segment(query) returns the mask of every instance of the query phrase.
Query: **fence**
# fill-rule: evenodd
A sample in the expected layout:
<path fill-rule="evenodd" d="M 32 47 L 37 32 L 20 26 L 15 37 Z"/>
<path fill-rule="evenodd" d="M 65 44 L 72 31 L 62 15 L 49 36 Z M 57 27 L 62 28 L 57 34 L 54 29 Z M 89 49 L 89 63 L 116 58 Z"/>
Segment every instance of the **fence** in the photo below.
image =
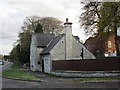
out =
<path fill-rule="evenodd" d="M 104 59 L 87 59 L 73 60 L 62 60 L 52 61 L 52 70 L 63 70 L 78 71 L 109 71 L 116 70 L 120 70 L 120 58 L 108 58 Z"/>

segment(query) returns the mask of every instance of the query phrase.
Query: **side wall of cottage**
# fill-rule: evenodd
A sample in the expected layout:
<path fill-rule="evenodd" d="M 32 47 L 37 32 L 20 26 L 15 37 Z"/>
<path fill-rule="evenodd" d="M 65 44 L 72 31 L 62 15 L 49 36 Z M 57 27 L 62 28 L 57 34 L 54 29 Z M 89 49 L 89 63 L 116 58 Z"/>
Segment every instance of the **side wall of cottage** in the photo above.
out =
<path fill-rule="evenodd" d="M 51 57 L 50 54 L 48 54 L 44 56 L 44 72 L 46 73 L 50 73 L 52 69 Z"/>
<path fill-rule="evenodd" d="M 30 69 L 33 71 L 42 71 L 41 64 L 40 62 L 39 64 L 40 60 L 40 55 L 39 55 L 42 50 L 42 48 L 40 48 L 36 47 L 36 41 L 35 36 L 32 36 L 32 41 L 31 39 L 32 43 L 31 41 L 30 52 Z"/>
<path fill-rule="evenodd" d="M 95 59 L 95 56 L 88 50 L 77 40 L 72 36 L 72 40 L 69 42 L 72 42 L 72 48 L 73 49 L 69 48 L 69 44 L 67 48 L 65 46 L 65 35 L 55 46 L 51 51 L 50 53 L 51 55 L 51 60 L 63 60 L 67 59 L 65 60 L 76 59 L 82 59 L 81 54 L 83 48 L 83 59 Z M 70 55 L 67 54 L 71 54 L 72 52 L 72 58 L 70 57 L 71 58 L 66 57 Z M 69 52 L 66 52 L 66 49 L 69 49 Z"/>
<path fill-rule="evenodd" d="M 50 53 L 51 55 L 51 60 L 65 60 L 65 37 L 63 37 L 52 49 Z"/>
<path fill-rule="evenodd" d="M 72 55 L 73 59 L 82 59 L 81 54 L 83 48 L 83 59 L 95 59 L 95 56 L 88 50 L 77 40 L 73 37 L 72 40 L 72 44 L 73 48 L 72 53 L 73 57 Z"/>

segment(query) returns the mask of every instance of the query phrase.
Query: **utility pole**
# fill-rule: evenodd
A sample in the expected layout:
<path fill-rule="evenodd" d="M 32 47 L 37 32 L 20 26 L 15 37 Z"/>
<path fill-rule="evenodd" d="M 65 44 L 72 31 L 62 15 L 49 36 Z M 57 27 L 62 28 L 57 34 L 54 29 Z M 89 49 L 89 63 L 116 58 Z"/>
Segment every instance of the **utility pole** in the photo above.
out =
<path fill-rule="evenodd" d="M 81 54 L 80 56 L 82 57 L 82 59 L 84 59 L 83 50 L 83 49 L 82 47 Z"/>

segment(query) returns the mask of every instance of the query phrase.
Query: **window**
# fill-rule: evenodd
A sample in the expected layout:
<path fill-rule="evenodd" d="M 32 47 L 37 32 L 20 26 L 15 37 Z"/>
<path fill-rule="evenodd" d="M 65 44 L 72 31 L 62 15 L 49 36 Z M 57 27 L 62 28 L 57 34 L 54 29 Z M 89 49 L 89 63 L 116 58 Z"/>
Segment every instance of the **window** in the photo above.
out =
<path fill-rule="evenodd" d="M 31 65 L 32 68 L 35 66 Z"/>
<path fill-rule="evenodd" d="M 40 64 L 40 61 L 37 63 Z"/>
<path fill-rule="evenodd" d="M 111 48 L 112 46 L 112 45 L 111 41 L 108 41 L 108 48 Z"/>

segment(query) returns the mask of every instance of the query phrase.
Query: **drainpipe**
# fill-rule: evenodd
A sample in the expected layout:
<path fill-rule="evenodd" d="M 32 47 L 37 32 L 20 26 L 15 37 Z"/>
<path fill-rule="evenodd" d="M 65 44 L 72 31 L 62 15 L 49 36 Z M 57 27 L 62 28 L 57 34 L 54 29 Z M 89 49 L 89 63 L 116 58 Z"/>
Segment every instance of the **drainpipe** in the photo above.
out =
<path fill-rule="evenodd" d="M 66 59 L 66 33 L 65 35 L 65 61 Z"/>

